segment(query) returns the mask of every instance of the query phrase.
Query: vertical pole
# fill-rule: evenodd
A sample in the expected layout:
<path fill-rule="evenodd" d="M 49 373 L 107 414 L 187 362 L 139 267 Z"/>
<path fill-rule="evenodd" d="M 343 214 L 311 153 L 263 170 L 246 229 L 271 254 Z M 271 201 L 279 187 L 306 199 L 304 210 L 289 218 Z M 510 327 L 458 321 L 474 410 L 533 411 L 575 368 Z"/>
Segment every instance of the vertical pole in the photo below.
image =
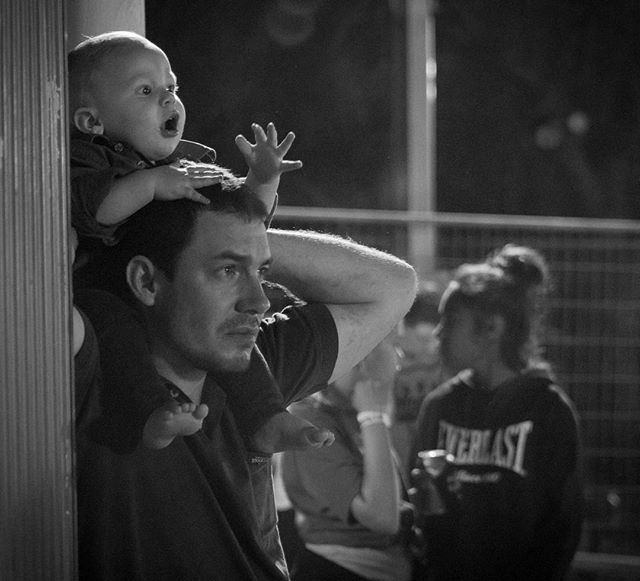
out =
<path fill-rule="evenodd" d="M 0 580 L 72 580 L 76 575 L 74 493 L 72 466 L 72 380 L 71 361 L 67 178 L 63 0 L 2 0 L 0 11 L 0 62 L 2 115 L 0 121 L 0 271 L 2 278 L 0 295 Z"/>
<path fill-rule="evenodd" d="M 408 161 L 408 211 L 432 212 L 436 211 L 436 64 L 434 10 L 436 0 L 406 0 L 407 85 Z M 410 260 L 420 275 L 427 275 L 435 269 L 436 239 L 436 226 L 432 224 L 415 224 L 409 226 L 408 256 Z"/>
<path fill-rule="evenodd" d="M 65 14 L 65 0 L 3 0 L 0 6 L 0 84 L 2 116 L 0 123 L 0 272 L 3 277 L 0 296 L 0 579 L 71 581 L 77 577 L 75 530 L 75 498 L 73 472 L 73 389 L 71 358 L 70 270 L 68 240 L 68 181 L 67 164 L 66 51 L 85 35 L 116 29 L 128 29 L 144 34 L 144 0 L 99 1 L 95 0 L 68 0 L 69 14 Z M 69 15 L 69 36 L 65 36 L 66 15 Z"/>
<path fill-rule="evenodd" d="M 125 30 L 136 32 L 145 36 L 145 0 L 67 0 L 67 29 L 68 35 L 66 48 L 71 49 L 87 36 L 91 36 L 110 31 Z"/>

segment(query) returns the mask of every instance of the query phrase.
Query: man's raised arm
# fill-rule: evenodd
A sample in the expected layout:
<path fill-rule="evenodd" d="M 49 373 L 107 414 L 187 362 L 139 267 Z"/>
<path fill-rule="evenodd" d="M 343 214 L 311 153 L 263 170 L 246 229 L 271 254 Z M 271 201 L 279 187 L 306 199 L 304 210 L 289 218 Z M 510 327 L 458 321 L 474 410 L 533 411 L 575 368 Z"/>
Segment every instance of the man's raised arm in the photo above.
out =
<path fill-rule="evenodd" d="M 392 255 L 333 236 L 304 231 L 287 231 L 269 229 L 268 234 L 273 260 L 270 278 L 284 285 L 306 301 L 326 304 L 333 316 L 337 329 L 339 341 L 339 352 L 331 381 L 343 375 L 363 358 L 384 338 L 411 307 L 416 293 L 416 273 L 408 263 Z"/>

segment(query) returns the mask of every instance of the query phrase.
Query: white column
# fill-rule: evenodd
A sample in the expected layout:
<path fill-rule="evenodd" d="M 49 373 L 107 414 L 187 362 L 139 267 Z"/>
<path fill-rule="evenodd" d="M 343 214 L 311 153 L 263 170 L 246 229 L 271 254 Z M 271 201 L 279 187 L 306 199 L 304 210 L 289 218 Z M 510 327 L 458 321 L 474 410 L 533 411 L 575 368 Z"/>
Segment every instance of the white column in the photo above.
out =
<path fill-rule="evenodd" d="M 128 1 L 66 0 L 2 0 L 0 7 L 0 83 L 2 118 L 0 125 L 0 339 L 0 579 L 71 581 L 77 577 L 77 555 L 75 533 L 75 494 L 73 474 L 73 388 L 71 338 L 71 299 L 68 237 L 69 223 L 66 88 L 66 52 L 86 35 L 117 29 L 128 29 L 144 34 L 144 0 Z"/>
<path fill-rule="evenodd" d="M 431 212 L 436 211 L 436 72 L 435 27 L 433 12 L 435 8 L 435 0 L 406 0 L 407 93 L 408 177 L 408 211 Z M 428 225 L 413 225 L 409 226 L 408 257 L 418 272 L 423 275 L 432 272 L 435 266 L 436 238 L 436 226 Z"/>
<path fill-rule="evenodd" d="M 2 0 L 0 7 L 0 63 L 2 116 L 0 123 L 0 270 L 2 281 L 0 288 L 0 580 L 72 580 L 76 574 L 74 494 L 72 467 L 72 392 L 68 236 L 68 215 L 64 54 L 63 0 Z"/>
<path fill-rule="evenodd" d="M 145 36 L 145 5 L 144 0 L 67 0 L 67 48 L 71 49 L 87 36 L 91 36 L 110 31 L 121 30 L 129 30 Z"/>

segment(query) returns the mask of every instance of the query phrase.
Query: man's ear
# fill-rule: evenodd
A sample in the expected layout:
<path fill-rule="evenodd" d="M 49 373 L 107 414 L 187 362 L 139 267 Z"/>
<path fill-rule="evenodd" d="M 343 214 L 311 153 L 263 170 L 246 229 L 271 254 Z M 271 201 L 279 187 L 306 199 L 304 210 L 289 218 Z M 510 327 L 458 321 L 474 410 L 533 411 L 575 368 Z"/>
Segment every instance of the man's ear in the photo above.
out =
<path fill-rule="evenodd" d="M 93 108 L 87 107 L 80 107 L 74 112 L 73 121 L 76 128 L 83 133 L 98 135 L 102 135 L 104 131 L 104 127 L 98 118 L 96 113 Z"/>
<path fill-rule="evenodd" d="M 126 269 L 126 279 L 129 287 L 136 298 L 145 306 L 152 306 L 155 304 L 159 289 L 159 283 L 164 276 L 147 257 L 138 255 L 133 257 L 129 262 Z"/>

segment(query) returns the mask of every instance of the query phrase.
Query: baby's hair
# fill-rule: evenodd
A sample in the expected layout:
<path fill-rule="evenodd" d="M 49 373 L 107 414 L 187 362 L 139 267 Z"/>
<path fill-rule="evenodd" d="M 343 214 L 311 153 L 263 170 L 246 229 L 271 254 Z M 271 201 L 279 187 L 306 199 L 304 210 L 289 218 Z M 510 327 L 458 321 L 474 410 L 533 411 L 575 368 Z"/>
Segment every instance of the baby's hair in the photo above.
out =
<path fill-rule="evenodd" d="M 536 368 L 549 368 L 541 356 L 540 336 L 545 309 L 545 299 L 550 287 L 550 277 L 547 263 L 540 253 L 530 247 L 509 244 L 491 253 L 483 263 L 462 265 L 456 272 L 447 303 L 447 310 L 459 305 L 472 309 L 477 315 L 478 321 L 493 315 L 502 316 L 505 322 L 505 330 L 502 338 L 501 351 L 505 363 L 511 368 L 519 371 Z"/>
<path fill-rule="evenodd" d="M 68 56 L 69 104 L 72 117 L 77 108 L 87 105 L 86 100 L 90 94 L 90 85 L 93 74 L 98 71 L 105 60 L 121 50 L 136 47 L 151 48 L 159 50 L 157 46 L 139 34 L 129 31 L 114 31 L 87 38 L 71 50 Z"/>

